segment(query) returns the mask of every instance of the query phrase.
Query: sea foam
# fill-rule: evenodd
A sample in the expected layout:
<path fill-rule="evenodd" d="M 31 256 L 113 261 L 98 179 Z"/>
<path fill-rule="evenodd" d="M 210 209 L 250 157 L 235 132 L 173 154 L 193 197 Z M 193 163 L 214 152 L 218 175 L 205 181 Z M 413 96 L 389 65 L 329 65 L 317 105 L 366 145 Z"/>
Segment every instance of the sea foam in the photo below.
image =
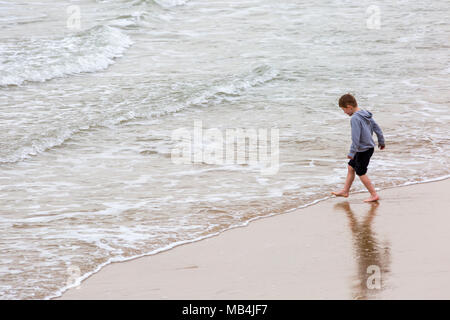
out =
<path fill-rule="evenodd" d="M 17 39 L 0 44 L 0 86 L 21 85 L 27 82 L 43 82 L 56 78 L 86 72 L 94 72 L 102 70 L 113 64 L 115 59 L 123 55 L 126 50 L 132 43 L 131 39 L 118 28 L 107 26 L 97 26 L 88 30 L 61 38 L 35 39 Z"/>

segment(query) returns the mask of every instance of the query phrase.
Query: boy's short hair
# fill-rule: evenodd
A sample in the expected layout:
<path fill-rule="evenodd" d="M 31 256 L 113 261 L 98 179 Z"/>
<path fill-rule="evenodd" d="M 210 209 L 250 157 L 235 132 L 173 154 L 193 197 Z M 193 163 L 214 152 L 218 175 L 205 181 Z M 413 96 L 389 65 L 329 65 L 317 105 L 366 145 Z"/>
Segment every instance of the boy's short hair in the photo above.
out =
<path fill-rule="evenodd" d="M 348 93 L 340 97 L 339 102 L 339 106 L 342 108 L 346 108 L 348 104 L 356 108 L 357 106 L 357 102 L 353 95 L 352 95 Z"/>

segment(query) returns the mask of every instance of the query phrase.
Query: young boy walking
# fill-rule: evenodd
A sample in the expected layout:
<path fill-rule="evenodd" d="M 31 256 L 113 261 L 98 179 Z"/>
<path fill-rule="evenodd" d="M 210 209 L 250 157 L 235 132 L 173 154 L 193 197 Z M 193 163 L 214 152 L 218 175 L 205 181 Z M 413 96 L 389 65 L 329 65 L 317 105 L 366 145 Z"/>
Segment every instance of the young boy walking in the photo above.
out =
<path fill-rule="evenodd" d="M 348 197 L 350 189 L 356 173 L 371 195 L 365 202 L 370 202 L 380 200 L 369 178 L 366 174 L 368 165 L 371 157 L 374 151 L 375 143 L 372 137 L 374 131 L 377 135 L 378 145 L 382 151 L 385 147 L 385 143 L 382 131 L 378 125 L 372 117 L 372 113 L 368 111 L 360 109 L 355 98 L 350 94 L 344 94 L 339 100 L 339 106 L 347 115 L 351 116 L 351 130 L 352 142 L 348 156 L 350 160 L 348 163 L 348 171 L 344 187 L 341 191 L 331 192 L 336 196 Z"/>

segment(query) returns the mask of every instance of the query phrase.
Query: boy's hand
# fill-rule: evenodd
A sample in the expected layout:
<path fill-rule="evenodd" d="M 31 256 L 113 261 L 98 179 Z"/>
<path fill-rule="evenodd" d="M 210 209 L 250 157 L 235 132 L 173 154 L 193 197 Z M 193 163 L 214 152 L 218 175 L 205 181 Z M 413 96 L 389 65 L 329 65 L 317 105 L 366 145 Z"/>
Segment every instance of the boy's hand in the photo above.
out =
<path fill-rule="evenodd" d="M 353 160 L 353 157 L 349 156 L 347 156 L 347 158 Z"/>
<path fill-rule="evenodd" d="M 381 150 L 385 149 L 385 145 L 379 145 L 380 150 Z"/>

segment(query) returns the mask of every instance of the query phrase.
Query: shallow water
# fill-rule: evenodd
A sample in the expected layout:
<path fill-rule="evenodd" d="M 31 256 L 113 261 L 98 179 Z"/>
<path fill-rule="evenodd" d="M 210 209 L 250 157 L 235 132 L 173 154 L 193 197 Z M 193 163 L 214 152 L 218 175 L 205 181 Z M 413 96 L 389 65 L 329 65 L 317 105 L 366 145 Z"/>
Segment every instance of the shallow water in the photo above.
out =
<path fill-rule="evenodd" d="M 336 106 L 339 96 L 347 91 L 355 94 L 361 107 L 372 112 L 385 134 L 387 149 L 374 153 L 368 173 L 378 188 L 438 178 L 449 174 L 449 47 L 448 0 L 422 4 L 406 1 L 379 1 L 380 29 L 367 28 L 369 2 L 345 1 L 299 2 L 247 1 L 77 1 L 80 11 L 80 30 L 67 28 L 67 2 L 46 0 L 22 2 L 1 0 L 0 5 L 0 170 L 0 292 L 3 299 L 34 299 L 55 296 L 74 280 L 88 275 L 107 263 L 157 251 L 213 234 L 260 216 L 285 212 L 323 198 L 344 181 L 350 137 L 349 118 Z M 173 163 L 171 154 L 176 144 L 171 135 L 181 128 L 194 132 L 195 121 L 200 121 L 203 129 L 217 128 L 222 133 L 235 128 L 278 130 L 279 168 L 276 174 L 263 175 L 260 164 Z M 194 146 L 202 151 L 212 144 L 210 140 Z M 362 191 L 362 185 L 357 181 L 353 189 Z"/>

